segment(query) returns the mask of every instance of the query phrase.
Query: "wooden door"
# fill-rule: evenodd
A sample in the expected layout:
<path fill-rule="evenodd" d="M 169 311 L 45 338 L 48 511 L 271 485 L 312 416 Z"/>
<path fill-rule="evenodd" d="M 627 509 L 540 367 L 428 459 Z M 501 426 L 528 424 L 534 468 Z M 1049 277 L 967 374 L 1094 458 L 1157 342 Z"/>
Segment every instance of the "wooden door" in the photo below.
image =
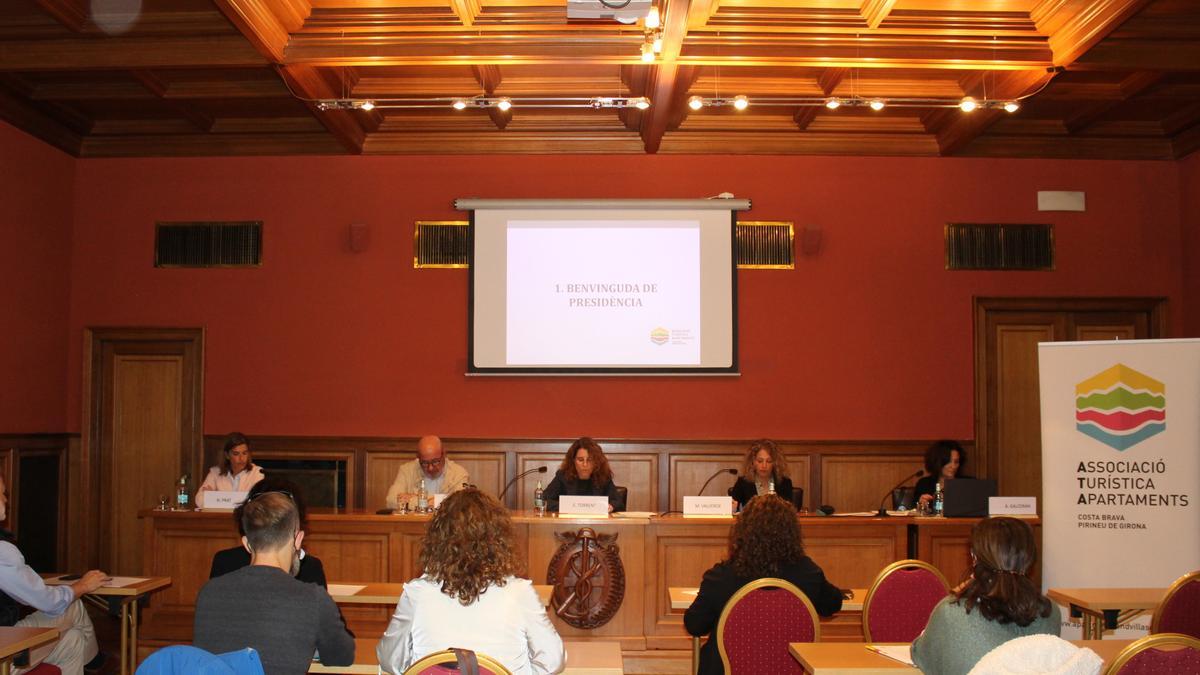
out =
<path fill-rule="evenodd" d="M 142 573 L 142 528 L 136 513 L 157 504 L 162 496 L 172 501 L 179 476 L 189 474 L 189 494 L 194 492 L 202 465 L 202 329 L 91 329 L 87 331 L 88 354 L 85 377 L 89 419 L 85 421 L 85 473 L 93 489 L 87 504 L 95 505 L 89 561 L 112 574 L 134 575 Z"/>
<path fill-rule="evenodd" d="M 1041 502 L 1041 450 L 1040 403 L 1037 344 L 1041 342 L 1160 338 L 1165 336 L 1165 298 L 1035 298 L 977 298 L 975 302 L 976 410 L 976 456 L 969 459 L 968 473 L 997 479 L 1000 494 L 1019 496 L 1034 495 Z"/>

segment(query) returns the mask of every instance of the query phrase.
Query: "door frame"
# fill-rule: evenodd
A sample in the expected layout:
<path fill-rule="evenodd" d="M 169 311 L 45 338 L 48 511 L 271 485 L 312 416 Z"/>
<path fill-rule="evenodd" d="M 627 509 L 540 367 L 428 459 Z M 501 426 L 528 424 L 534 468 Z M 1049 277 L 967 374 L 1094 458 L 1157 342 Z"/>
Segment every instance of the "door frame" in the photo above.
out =
<path fill-rule="evenodd" d="M 70 498 L 72 512 L 86 515 L 76 520 L 78 536 L 72 538 L 82 545 L 79 551 L 71 555 L 71 563 L 79 560 L 89 569 L 100 567 L 102 547 L 101 519 L 109 514 L 111 486 L 103 485 L 101 445 L 103 439 L 105 419 L 103 414 L 109 387 L 104 361 L 105 347 L 112 345 L 135 345 L 139 343 L 178 343 L 184 356 L 185 380 L 191 383 L 184 395 L 191 398 L 190 404 L 184 404 L 180 446 L 181 463 L 192 477 L 198 477 L 203 463 L 204 350 L 205 328 L 135 327 L 85 327 L 84 332 L 83 359 L 82 430 L 78 488 Z"/>

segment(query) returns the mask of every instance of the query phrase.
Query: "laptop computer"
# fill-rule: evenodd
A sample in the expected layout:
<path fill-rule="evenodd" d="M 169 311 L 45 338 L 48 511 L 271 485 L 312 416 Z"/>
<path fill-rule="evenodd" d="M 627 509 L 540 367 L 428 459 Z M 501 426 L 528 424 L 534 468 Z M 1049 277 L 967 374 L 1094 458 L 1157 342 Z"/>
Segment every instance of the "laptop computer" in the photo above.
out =
<path fill-rule="evenodd" d="M 988 517 L 989 503 L 989 498 L 997 495 L 997 484 L 995 480 L 989 479 L 980 479 L 961 478 L 945 481 L 943 489 L 943 514 L 947 517 Z"/>

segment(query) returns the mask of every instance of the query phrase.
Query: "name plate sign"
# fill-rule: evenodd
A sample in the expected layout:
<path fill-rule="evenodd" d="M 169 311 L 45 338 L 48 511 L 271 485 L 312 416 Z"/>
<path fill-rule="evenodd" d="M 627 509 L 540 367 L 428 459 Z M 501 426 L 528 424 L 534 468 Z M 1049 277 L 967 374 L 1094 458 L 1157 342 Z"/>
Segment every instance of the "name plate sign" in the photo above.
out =
<path fill-rule="evenodd" d="M 995 516 L 1000 515 L 1036 515 L 1036 497 L 989 497 L 989 515 Z"/>
<path fill-rule="evenodd" d="M 684 516 L 725 517 L 731 517 L 733 510 L 733 499 L 728 496 L 684 496 Z"/>
<path fill-rule="evenodd" d="M 204 492 L 203 510 L 232 510 L 243 503 L 246 499 L 248 495 L 248 491 L 220 491 L 210 490 Z"/>
<path fill-rule="evenodd" d="M 559 505 L 559 515 L 608 516 L 608 496 L 567 496 L 560 496 Z"/>
<path fill-rule="evenodd" d="M 442 503 L 447 496 L 447 493 L 433 493 L 432 506 L 435 509 L 439 508 Z"/>

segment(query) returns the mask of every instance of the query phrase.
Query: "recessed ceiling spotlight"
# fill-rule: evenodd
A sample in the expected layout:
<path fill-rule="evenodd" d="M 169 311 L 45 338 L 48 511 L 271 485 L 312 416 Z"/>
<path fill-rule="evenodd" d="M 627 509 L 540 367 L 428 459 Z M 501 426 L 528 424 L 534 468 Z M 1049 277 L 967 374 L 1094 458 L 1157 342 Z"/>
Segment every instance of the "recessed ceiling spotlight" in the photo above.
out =
<path fill-rule="evenodd" d="M 877 111 L 884 109 L 886 103 L 881 99 L 874 99 L 869 102 L 869 106 L 872 110 Z"/>
<path fill-rule="evenodd" d="M 748 107 L 749 103 L 748 98 L 744 95 L 738 95 L 733 98 L 733 107 L 738 110 L 744 110 Z"/>
<path fill-rule="evenodd" d="M 829 109 L 834 110 L 838 108 L 842 105 L 842 101 L 836 97 L 831 97 L 826 100 L 824 105 Z"/>
<path fill-rule="evenodd" d="M 688 107 L 693 110 L 699 110 L 704 106 L 704 101 L 702 97 L 694 95 L 688 98 L 687 103 Z"/>
<path fill-rule="evenodd" d="M 958 107 L 964 112 L 971 112 L 977 109 L 978 105 L 977 101 L 973 97 L 967 96 L 962 99 Z"/>
<path fill-rule="evenodd" d="M 512 106 L 511 100 L 507 97 L 502 97 L 494 104 L 498 109 L 502 111 L 508 111 Z"/>
<path fill-rule="evenodd" d="M 1020 107 L 1019 103 L 1015 101 L 1009 101 L 1004 103 L 1003 108 L 1006 112 L 1010 113 L 1014 113 L 1018 111 Z"/>

